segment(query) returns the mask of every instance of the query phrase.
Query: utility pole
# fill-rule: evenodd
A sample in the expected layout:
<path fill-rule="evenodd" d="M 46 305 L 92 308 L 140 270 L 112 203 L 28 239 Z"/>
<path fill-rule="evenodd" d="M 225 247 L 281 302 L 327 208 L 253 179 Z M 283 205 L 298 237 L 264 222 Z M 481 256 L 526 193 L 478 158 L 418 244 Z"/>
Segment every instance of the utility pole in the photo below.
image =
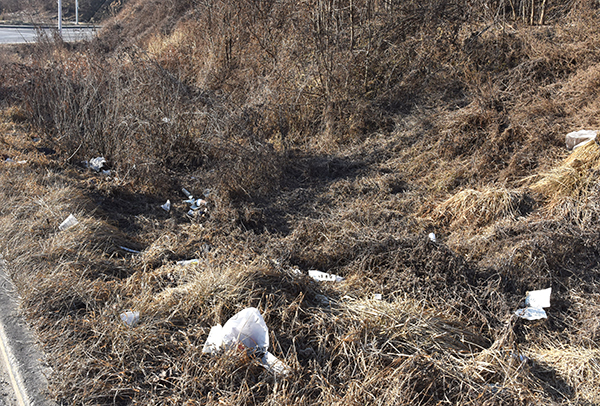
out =
<path fill-rule="evenodd" d="M 58 27 L 59 35 L 63 36 L 62 35 L 62 0 L 58 0 Z"/>
<path fill-rule="evenodd" d="M 76 20 L 75 22 L 77 26 L 79 24 L 78 11 L 78 6 L 79 0 L 76 0 L 75 5 Z"/>

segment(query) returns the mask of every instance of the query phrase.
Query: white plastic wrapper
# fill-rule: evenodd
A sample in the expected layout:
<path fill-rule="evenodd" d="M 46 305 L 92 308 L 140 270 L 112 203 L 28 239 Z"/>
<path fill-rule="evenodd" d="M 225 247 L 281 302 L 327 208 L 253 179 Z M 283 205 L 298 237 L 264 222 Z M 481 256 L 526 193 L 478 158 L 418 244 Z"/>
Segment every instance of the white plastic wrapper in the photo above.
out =
<path fill-rule="evenodd" d="M 275 375 L 288 376 L 291 372 L 290 368 L 283 362 L 268 351 L 261 360 L 261 364 L 268 370 Z"/>
<path fill-rule="evenodd" d="M 340 282 L 344 280 L 344 278 L 337 275 L 332 274 L 315 270 L 309 270 L 308 273 L 309 277 L 313 278 L 314 280 L 321 281 L 329 281 Z"/>
<path fill-rule="evenodd" d="M 139 312 L 135 311 L 126 311 L 120 315 L 121 320 L 127 325 L 131 327 L 135 325 L 139 320 Z"/>
<path fill-rule="evenodd" d="M 547 314 L 543 309 L 551 306 L 550 302 L 551 288 L 527 292 L 525 303 L 527 307 L 523 309 L 518 309 L 515 313 L 517 316 L 527 320 L 535 320 L 547 318 Z"/>
<path fill-rule="evenodd" d="M 185 266 L 193 264 L 198 264 L 200 260 L 196 258 L 196 259 L 185 260 L 177 261 L 176 264 L 178 265 Z"/>
<path fill-rule="evenodd" d="M 596 139 L 597 132 L 593 130 L 582 130 L 573 132 L 567 134 L 565 140 L 567 149 L 572 150 L 577 148 L 591 141 Z"/>
<path fill-rule="evenodd" d="M 70 214 L 59 226 L 59 230 L 62 231 L 63 231 L 69 228 L 78 224 L 78 220 L 76 219 L 74 215 Z"/>
<path fill-rule="evenodd" d="M 547 289 L 532 291 L 527 292 L 526 301 L 526 306 L 534 308 L 545 308 L 550 307 L 551 288 L 547 288 Z"/>
<path fill-rule="evenodd" d="M 167 200 L 165 204 L 161 205 L 161 208 L 168 212 L 171 208 L 171 204 L 170 200 Z"/>
<path fill-rule="evenodd" d="M 429 235 L 429 239 L 433 242 L 435 243 L 437 241 L 435 233 L 430 233 Z"/>

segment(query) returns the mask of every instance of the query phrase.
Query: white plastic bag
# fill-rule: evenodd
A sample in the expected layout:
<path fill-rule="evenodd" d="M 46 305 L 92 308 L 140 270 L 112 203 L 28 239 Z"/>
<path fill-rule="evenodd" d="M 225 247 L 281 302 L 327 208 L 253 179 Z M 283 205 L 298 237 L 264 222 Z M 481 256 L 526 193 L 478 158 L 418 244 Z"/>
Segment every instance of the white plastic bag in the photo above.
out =
<path fill-rule="evenodd" d="M 597 132 L 593 130 L 582 130 L 573 132 L 567 134 L 565 140 L 567 149 L 572 150 L 587 143 L 588 142 L 596 139 Z"/>
<path fill-rule="evenodd" d="M 120 315 L 121 320 L 127 325 L 131 327 L 135 325 L 139 320 L 139 312 L 135 311 L 126 311 Z"/>
<path fill-rule="evenodd" d="M 161 208 L 166 211 L 169 212 L 171 208 L 171 204 L 170 200 L 167 200 L 165 204 L 161 205 Z"/>
<path fill-rule="evenodd" d="M 243 310 L 238 313 L 226 322 L 224 326 L 218 325 L 212 327 L 203 348 L 202 353 L 214 354 L 222 349 L 241 348 L 251 351 L 261 356 L 261 365 L 274 374 L 278 375 L 287 376 L 291 371 L 287 365 L 272 354 L 268 352 L 269 340 L 268 329 L 260 312 L 255 308 L 250 307 Z"/>
<path fill-rule="evenodd" d="M 89 167 L 93 170 L 97 172 L 103 167 L 106 162 L 106 159 L 103 157 L 96 157 L 98 158 L 94 158 L 89 161 Z"/>
<path fill-rule="evenodd" d="M 222 348 L 227 349 L 231 348 L 237 344 L 241 344 L 246 348 L 262 353 L 267 351 L 269 344 L 268 329 L 260 312 L 255 308 L 250 307 L 241 311 L 228 320 L 224 326 L 217 325 L 212 328 L 206 343 L 203 349 L 203 353 L 212 353 Z"/>

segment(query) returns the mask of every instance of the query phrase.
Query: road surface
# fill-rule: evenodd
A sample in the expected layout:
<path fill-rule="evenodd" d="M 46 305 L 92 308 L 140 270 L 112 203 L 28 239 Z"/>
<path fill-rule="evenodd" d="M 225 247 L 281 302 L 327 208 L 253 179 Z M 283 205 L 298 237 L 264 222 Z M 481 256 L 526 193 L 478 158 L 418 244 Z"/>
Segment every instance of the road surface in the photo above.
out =
<path fill-rule="evenodd" d="M 4 27 L 0 26 L 0 44 L 7 44 L 30 43 L 35 42 L 38 40 L 40 32 L 52 38 L 53 33 L 57 32 L 55 28 L 43 28 L 39 30 L 32 26 L 8 26 Z M 65 42 L 73 42 L 86 39 L 91 39 L 95 34 L 98 28 L 88 27 L 63 27 L 62 32 L 62 37 Z"/>

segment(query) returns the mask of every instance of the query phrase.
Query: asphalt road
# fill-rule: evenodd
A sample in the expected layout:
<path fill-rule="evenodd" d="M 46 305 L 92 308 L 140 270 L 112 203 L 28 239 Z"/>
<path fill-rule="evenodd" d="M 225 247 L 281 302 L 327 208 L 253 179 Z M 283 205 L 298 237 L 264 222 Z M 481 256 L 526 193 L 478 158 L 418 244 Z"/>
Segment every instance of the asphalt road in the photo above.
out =
<path fill-rule="evenodd" d="M 0 44 L 12 44 L 36 42 L 38 40 L 40 32 L 35 27 L 27 26 L 11 26 L 9 27 L 0 27 Z M 63 27 L 62 32 L 62 37 L 65 42 L 73 42 L 86 39 L 91 39 L 95 34 L 97 29 L 89 27 Z M 56 30 L 56 29 L 44 28 L 40 31 L 51 37 Z"/>

